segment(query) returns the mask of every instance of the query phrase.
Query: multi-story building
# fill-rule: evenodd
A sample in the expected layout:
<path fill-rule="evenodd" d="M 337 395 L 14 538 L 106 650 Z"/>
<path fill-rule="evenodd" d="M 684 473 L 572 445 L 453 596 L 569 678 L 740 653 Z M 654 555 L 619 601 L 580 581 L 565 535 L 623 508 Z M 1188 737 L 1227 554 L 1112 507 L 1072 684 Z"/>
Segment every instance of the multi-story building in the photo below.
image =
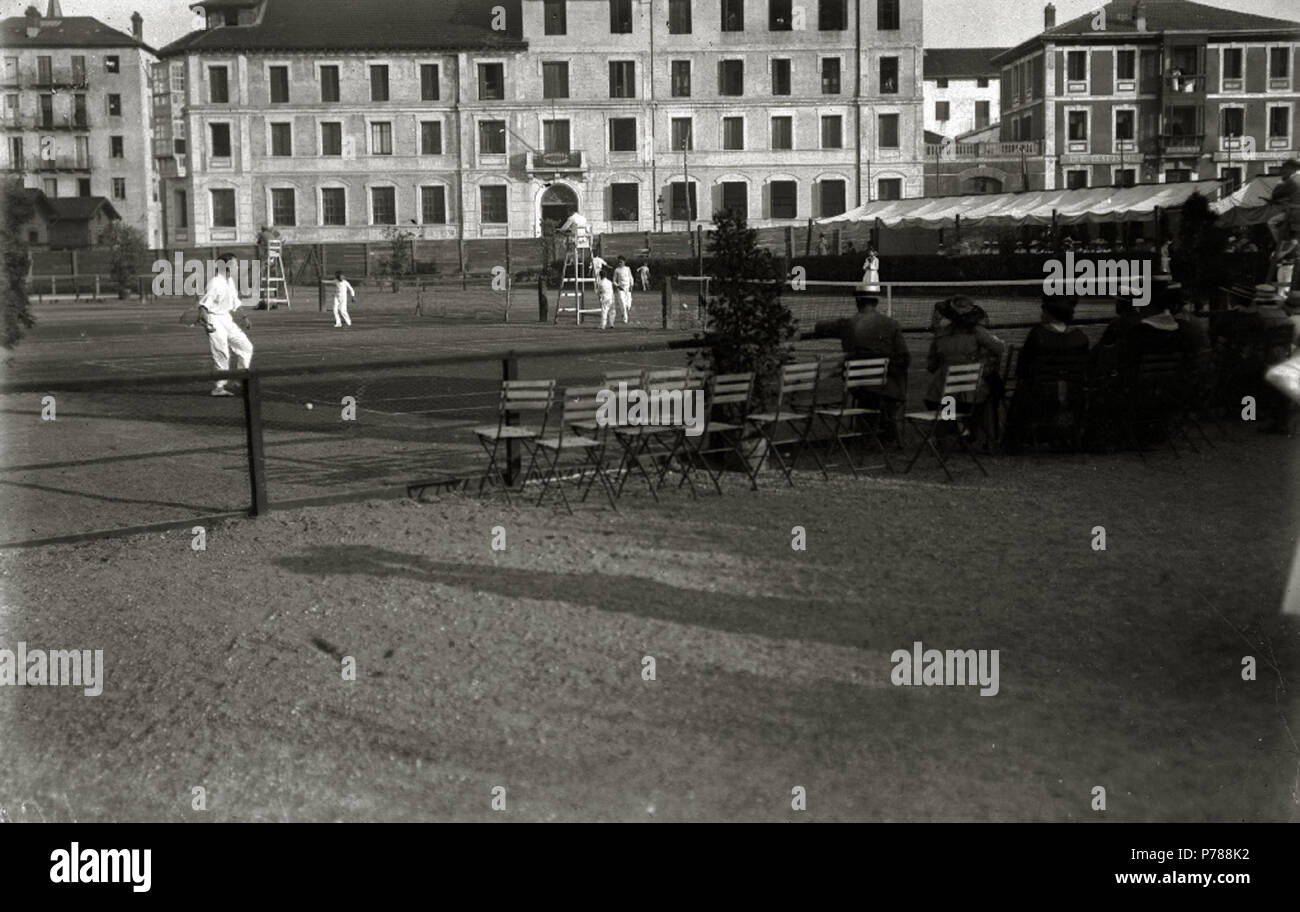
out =
<path fill-rule="evenodd" d="M 679 228 L 705 221 L 721 206 L 742 208 L 754 225 L 780 225 L 836 213 L 871 199 L 920 195 L 922 188 L 921 0 L 516 0 L 455 0 L 422 6 L 400 0 L 203 0 L 208 26 L 161 50 L 172 92 L 183 93 L 182 117 L 172 119 L 172 143 L 186 142 L 176 175 L 168 178 L 169 243 L 248 242 L 263 224 L 291 227 L 298 242 L 379 239 L 385 227 L 418 225 L 425 237 L 536 236 L 543 223 L 580 210 L 598 231 Z"/>
<path fill-rule="evenodd" d="M 931 48 L 924 51 L 924 75 L 923 98 L 925 114 L 925 129 L 945 137 L 959 138 L 972 131 L 982 130 L 1000 121 L 1000 68 L 992 61 L 1007 48 Z"/>
<path fill-rule="evenodd" d="M 1055 25 L 1055 6 L 1047 5 L 1044 32 L 997 57 L 1002 70 L 1001 140 L 1042 142 L 1042 170 L 1047 188 L 1219 179 L 1232 189 L 1246 179 L 1276 170 L 1282 161 L 1296 155 L 1300 91 L 1300 23 L 1248 14 L 1183 0 L 1122 0 L 1062 25 Z"/>
<path fill-rule="evenodd" d="M 53 199 L 64 197 L 106 197 L 124 222 L 139 229 L 152 246 L 162 244 L 156 205 L 157 183 L 148 138 L 151 113 L 150 69 L 155 53 L 143 40 L 143 23 L 138 14 L 132 18 L 134 35 L 128 35 L 87 16 L 62 16 L 59 0 L 49 0 L 46 16 L 29 7 L 28 15 L 0 20 L 3 72 L 0 76 L 0 124 L 5 134 L 0 168 Z"/>

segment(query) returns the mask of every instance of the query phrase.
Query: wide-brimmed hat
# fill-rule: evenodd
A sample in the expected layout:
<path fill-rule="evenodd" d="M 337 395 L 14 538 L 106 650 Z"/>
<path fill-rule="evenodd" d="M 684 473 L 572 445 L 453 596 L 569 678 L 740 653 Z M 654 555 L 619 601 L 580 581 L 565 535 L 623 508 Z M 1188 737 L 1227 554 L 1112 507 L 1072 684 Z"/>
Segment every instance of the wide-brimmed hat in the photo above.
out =
<path fill-rule="evenodd" d="M 957 296 L 940 302 L 937 308 L 939 314 L 958 326 L 969 327 L 974 327 L 987 319 L 987 313 L 970 299 L 962 296 Z"/>

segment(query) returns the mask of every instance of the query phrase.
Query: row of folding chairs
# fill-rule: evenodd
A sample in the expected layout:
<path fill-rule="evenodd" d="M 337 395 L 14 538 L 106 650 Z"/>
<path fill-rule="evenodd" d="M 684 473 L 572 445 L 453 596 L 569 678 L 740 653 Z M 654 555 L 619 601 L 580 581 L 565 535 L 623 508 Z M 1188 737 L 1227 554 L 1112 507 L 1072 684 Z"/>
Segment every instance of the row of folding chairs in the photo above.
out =
<path fill-rule="evenodd" d="M 763 467 L 771 460 L 791 487 L 799 460 L 808 453 L 827 480 L 831 463 L 818 451 L 819 434 L 839 453 L 855 477 L 860 474 L 867 445 L 872 443 L 892 473 L 893 466 L 879 436 L 880 411 L 868 399 L 884 390 L 889 359 L 847 359 L 840 354 L 782 366 L 772 409 L 751 412 L 756 377 L 751 373 L 710 375 L 688 369 L 646 369 L 606 373 L 600 385 L 569 387 L 561 391 L 555 380 L 503 381 L 496 424 L 473 429 L 489 460 L 478 487 L 501 487 L 508 500 L 513 487 L 539 483 L 538 506 L 556 489 L 567 510 L 573 511 L 565 486 L 576 487 L 584 501 L 597 483 L 613 508 L 629 483 L 644 484 L 655 500 L 674 468 L 679 475 L 677 487 L 687 486 L 694 497 L 704 479 L 722 495 L 720 458 L 734 458 L 756 491 Z M 683 411 L 663 423 L 600 420 L 602 398 L 621 397 L 639 389 L 684 410 L 687 396 L 703 404 L 693 428 L 685 426 Z M 950 376 L 953 396 L 967 390 L 968 375 L 954 370 Z M 908 421 L 940 423 L 951 419 L 943 414 L 912 413 Z M 930 447 L 947 471 L 944 451 L 924 434 L 918 453 Z M 521 462 L 527 457 L 527 469 L 507 475 L 504 464 L 512 455 Z M 516 423 L 525 414 L 537 419 L 531 426 Z M 856 443 L 860 452 L 856 461 L 849 445 Z"/>

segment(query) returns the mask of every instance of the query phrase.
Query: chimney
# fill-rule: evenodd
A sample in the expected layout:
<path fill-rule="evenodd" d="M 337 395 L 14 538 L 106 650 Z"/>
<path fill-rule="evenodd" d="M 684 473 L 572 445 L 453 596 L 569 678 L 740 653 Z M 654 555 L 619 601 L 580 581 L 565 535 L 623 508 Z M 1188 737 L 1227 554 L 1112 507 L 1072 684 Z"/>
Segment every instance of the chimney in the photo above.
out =
<path fill-rule="evenodd" d="M 49 0 L 46 18 L 52 20 L 57 20 L 62 18 L 59 0 Z"/>
<path fill-rule="evenodd" d="M 1137 32 L 1145 32 L 1147 29 L 1147 24 L 1143 0 L 1136 0 L 1133 9 L 1132 15 Z"/>
<path fill-rule="evenodd" d="M 135 11 L 131 16 L 132 32 L 133 36 L 137 42 L 143 43 L 143 19 L 139 12 Z"/>
<path fill-rule="evenodd" d="M 1056 7 L 1054 3 L 1049 2 L 1046 6 L 1044 11 L 1045 29 L 1053 29 L 1056 25 Z"/>
<path fill-rule="evenodd" d="M 34 5 L 29 7 L 25 10 L 26 26 L 26 37 L 33 38 L 39 34 L 41 22 L 41 16 L 39 11 Z"/>

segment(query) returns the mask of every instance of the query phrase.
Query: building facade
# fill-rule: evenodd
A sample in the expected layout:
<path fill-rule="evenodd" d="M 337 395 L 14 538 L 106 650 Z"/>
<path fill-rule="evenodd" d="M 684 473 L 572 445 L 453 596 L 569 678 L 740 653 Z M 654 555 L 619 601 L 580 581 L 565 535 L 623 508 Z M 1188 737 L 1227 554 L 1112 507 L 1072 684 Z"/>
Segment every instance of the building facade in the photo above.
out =
<path fill-rule="evenodd" d="M 992 61 L 1007 48 L 939 48 L 925 50 L 923 98 L 925 115 L 925 129 L 945 137 L 960 138 L 973 131 L 983 130 L 999 122 L 1001 97 L 1000 86 L 1000 68 Z"/>
<path fill-rule="evenodd" d="M 754 226 L 801 223 L 883 197 L 919 196 L 923 189 L 921 0 L 516 0 L 512 3 L 451 0 L 434 8 L 387 0 L 206 0 L 207 26 L 160 51 L 171 97 L 158 99 L 157 144 L 165 178 L 169 245 L 252 241 L 261 225 L 275 225 L 299 242 L 377 240 L 397 225 L 430 238 L 535 237 L 546 223 L 580 210 L 598 231 L 680 230 L 709 220 L 719 207 L 743 209 Z"/>
<path fill-rule="evenodd" d="M 0 117 L 4 138 L 0 168 L 51 199 L 70 197 L 105 197 L 124 222 L 140 230 L 150 245 L 159 246 L 163 238 L 156 205 L 158 186 L 150 143 L 151 94 L 150 79 L 154 53 L 143 41 L 143 21 L 138 15 L 133 18 L 133 35 L 124 34 L 88 16 L 63 16 L 58 0 L 49 0 L 47 14 L 6 18 L 0 25 L 3 66 L 0 88 L 3 101 Z"/>
<path fill-rule="evenodd" d="M 1053 5 L 1046 7 L 1045 32 L 998 57 L 1002 72 L 1002 142 L 1042 142 L 1042 170 L 1046 187 L 1078 187 L 1214 179 L 1233 189 L 1249 178 L 1276 171 L 1283 161 L 1296 155 L 1300 81 L 1300 24 L 1181 0 L 1124 0 L 1057 27 Z"/>

